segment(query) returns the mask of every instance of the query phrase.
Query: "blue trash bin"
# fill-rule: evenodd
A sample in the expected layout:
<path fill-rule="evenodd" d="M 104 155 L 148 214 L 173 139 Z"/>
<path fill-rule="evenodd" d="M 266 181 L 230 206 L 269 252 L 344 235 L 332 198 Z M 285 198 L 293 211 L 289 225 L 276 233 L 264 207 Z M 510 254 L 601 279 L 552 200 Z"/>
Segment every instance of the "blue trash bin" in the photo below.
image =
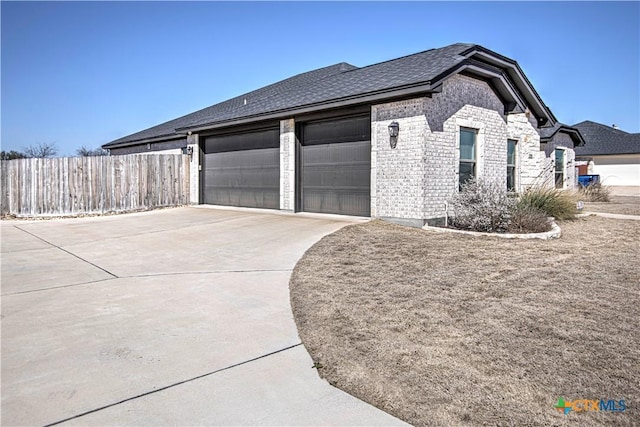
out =
<path fill-rule="evenodd" d="M 583 188 L 589 185 L 599 183 L 600 181 L 600 175 L 579 175 L 578 180 L 579 186 L 580 184 Z"/>

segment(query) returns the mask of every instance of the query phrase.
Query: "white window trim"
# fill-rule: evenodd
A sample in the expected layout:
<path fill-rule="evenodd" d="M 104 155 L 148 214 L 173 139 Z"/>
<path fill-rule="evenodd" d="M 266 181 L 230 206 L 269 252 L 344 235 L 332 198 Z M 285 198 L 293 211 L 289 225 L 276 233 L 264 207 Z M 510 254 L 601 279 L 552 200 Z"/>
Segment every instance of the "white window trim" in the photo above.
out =
<path fill-rule="evenodd" d="M 519 139 L 515 138 L 507 138 L 507 155 L 508 153 L 508 141 L 515 141 L 515 161 L 514 165 L 515 169 L 514 174 L 514 187 L 513 191 L 520 192 L 520 148 L 521 144 Z M 507 162 L 507 168 L 508 166 L 508 160 Z"/>
<path fill-rule="evenodd" d="M 475 175 L 476 179 L 482 179 L 484 175 L 485 130 L 486 127 L 484 123 L 469 119 L 456 118 L 456 132 L 455 139 L 456 143 L 455 158 L 455 184 L 456 192 L 459 187 L 460 181 L 460 172 L 459 168 L 460 164 L 460 132 L 461 128 L 468 128 L 476 131 L 476 148 L 475 146 L 476 164 Z"/>
<path fill-rule="evenodd" d="M 563 173 L 563 177 L 562 188 L 563 190 L 568 188 L 567 182 L 568 180 L 568 173 L 567 175 L 568 169 L 568 163 L 567 158 L 568 160 L 567 152 L 568 148 L 563 146 L 556 146 L 554 149 L 554 188 L 555 186 L 555 150 L 560 150 L 564 151 L 563 156 L 563 168 L 562 166 Z"/>

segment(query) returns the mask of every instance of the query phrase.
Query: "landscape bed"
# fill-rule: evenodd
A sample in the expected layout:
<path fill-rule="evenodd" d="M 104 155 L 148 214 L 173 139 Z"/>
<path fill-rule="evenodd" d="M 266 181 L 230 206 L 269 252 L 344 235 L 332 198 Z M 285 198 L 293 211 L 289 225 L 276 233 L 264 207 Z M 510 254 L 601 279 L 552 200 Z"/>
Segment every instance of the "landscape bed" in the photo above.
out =
<path fill-rule="evenodd" d="M 640 379 L 640 268 L 638 264 L 640 221 L 610 219 L 592 216 L 560 223 L 563 235 L 557 240 L 513 240 L 431 232 L 378 221 L 349 226 L 321 240 L 305 254 L 294 270 L 290 284 L 292 305 L 300 336 L 318 368 L 318 373 L 332 384 L 412 424 L 417 425 L 463 425 L 496 424 L 529 425 L 635 425 L 639 419 Z M 566 399 L 624 399 L 629 406 L 625 412 L 562 413 L 553 407 L 560 397 Z"/>

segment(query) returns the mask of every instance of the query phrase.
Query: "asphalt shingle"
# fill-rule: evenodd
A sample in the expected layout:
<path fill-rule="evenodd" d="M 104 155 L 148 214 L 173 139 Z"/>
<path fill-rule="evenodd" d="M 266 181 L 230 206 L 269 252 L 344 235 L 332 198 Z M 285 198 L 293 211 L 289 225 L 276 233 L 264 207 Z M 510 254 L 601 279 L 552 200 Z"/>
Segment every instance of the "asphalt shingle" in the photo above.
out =
<path fill-rule="evenodd" d="M 105 145 L 105 147 L 131 141 L 136 141 L 175 135 L 177 128 L 187 126 L 191 123 L 205 120 L 216 115 L 224 114 L 231 117 L 244 107 L 244 99 L 250 99 L 255 100 L 273 97 L 280 93 L 285 93 L 303 88 L 317 80 L 357 68 L 347 63 L 339 63 L 334 65 L 303 73 L 220 103 L 152 127 L 116 140 Z"/>
<path fill-rule="evenodd" d="M 578 129 L 582 135 L 585 141 L 584 146 L 575 148 L 576 155 L 581 156 L 603 155 L 626 154 L 635 154 L 640 153 L 640 133 L 630 133 L 602 124 L 591 121 L 584 121 L 572 126 Z"/>
<path fill-rule="evenodd" d="M 290 85 L 275 92 L 263 93 L 259 90 L 230 100 L 236 108 L 228 109 L 223 103 L 212 106 L 201 114 L 193 115 L 182 127 L 192 127 L 282 110 L 384 90 L 427 81 L 442 73 L 464 59 L 459 54 L 473 45 L 456 44 L 444 48 L 431 50 L 366 67 L 349 69 L 317 79 L 302 81 L 296 80 Z M 248 102 L 244 106 L 244 98 Z"/>

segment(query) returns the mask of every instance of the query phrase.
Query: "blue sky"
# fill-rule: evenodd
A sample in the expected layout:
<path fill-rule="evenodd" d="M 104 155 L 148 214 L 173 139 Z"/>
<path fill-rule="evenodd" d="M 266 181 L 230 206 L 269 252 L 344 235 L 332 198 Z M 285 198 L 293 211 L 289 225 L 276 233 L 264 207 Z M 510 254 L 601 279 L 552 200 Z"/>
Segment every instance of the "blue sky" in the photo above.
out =
<path fill-rule="evenodd" d="M 302 72 L 340 62 L 362 66 L 457 42 L 477 43 L 518 61 L 533 85 L 559 120 L 570 125 L 586 119 L 617 126 L 629 132 L 640 132 L 640 2 L 416 2 L 402 3 L 380 2 L 286 2 L 234 3 L 206 2 L 1 2 L 1 149 L 16 150 L 41 142 L 57 143 L 61 155 L 71 155 L 82 145 L 93 147 Z"/>

